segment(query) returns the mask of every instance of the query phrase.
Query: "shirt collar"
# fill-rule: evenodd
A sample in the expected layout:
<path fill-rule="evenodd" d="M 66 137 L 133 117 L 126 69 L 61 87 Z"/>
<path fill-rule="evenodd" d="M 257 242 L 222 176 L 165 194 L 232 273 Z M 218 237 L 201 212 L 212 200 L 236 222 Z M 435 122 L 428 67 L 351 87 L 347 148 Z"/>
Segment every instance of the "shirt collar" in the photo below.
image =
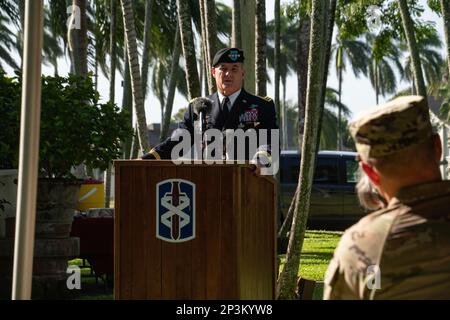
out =
<path fill-rule="evenodd" d="M 237 91 L 229 96 L 228 97 L 230 101 L 230 103 L 228 107 L 229 107 L 230 110 L 234 104 L 234 103 L 241 92 L 243 90 L 241 89 Z M 221 105 L 225 96 L 219 92 L 217 92 L 219 97 L 219 101 Z"/>
<path fill-rule="evenodd" d="M 446 195 L 450 195 L 450 181 L 445 180 L 441 181 L 430 182 L 412 186 L 405 187 L 400 189 L 395 197 L 391 199 L 389 203 L 389 207 L 395 206 L 399 203 L 407 204 L 422 200 Z"/>

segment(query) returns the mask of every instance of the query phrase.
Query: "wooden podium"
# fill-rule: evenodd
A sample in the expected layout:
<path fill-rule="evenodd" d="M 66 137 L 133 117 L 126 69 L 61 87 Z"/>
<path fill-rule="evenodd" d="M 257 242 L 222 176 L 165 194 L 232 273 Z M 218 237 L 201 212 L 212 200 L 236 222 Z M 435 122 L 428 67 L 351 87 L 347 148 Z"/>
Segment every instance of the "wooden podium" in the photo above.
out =
<path fill-rule="evenodd" d="M 276 185 L 273 177 L 254 175 L 251 165 L 225 164 L 192 164 L 174 165 L 171 161 L 115 160 L 115 258 L 114 293 L 115 299 L 273 299 L 275 294 L 276 268 Z M 184 203 L 189 203 L 188 209 L 195 211 L 195 215 L 186 220 L 179 218 L 185 214 L 179 210 Z M 169 230 L 173 240 L 161 239 L 157 230 Z M 193 238 L 182 242 L 173 242 L 186 235 L 186 230 L 193 230 Z M 192 224 L 191 229 L 180 228 L 187 221 Z M 163 205 L 170 206 L 171 210 L 166 209 Z"/>

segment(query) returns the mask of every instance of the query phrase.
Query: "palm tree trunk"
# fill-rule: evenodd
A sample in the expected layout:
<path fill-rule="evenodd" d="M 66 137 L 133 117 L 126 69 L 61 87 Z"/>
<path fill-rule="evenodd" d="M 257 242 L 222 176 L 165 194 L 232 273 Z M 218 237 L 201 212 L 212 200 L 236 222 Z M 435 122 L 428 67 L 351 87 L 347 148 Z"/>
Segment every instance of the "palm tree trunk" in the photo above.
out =
<path fill-rule="evenodd" d="M 265 4 L 265 0 L 256 0 L 256 16 L 255 33 L 256 41 L 255 45 L 256 65 L 256 94 L 263 97 L 267 95 L 266 81 L 267 77 L 266 72 L 266 23 Z"/>
<path fill-rule="evenodd" d="M 142 58 L 142 70 L 141 68 L 142 83 L 144 102 L 147 90 L 148 75 L 149 61 L 149 51 L 151 36 L 152 16 L 152 12 L 153 4 L 154 0 L 147 0 L 146 3 L 145 11 L 144 34 L 144 38 Z"/>
<path fill-rule="evenodd" d="M 142 86 L 140 73 L 138 51 L 137 47 L 136 32 L 134 18 L 134 13 L 132 5 L 132 0 L 121 0 L 123 16 L 124 26 L 126 33 L 126 40 L 128 51 L 128 58 L 131 71 L 131 83 L 133 95 L 134 107 L 136 115 L 139 140 L 141 152 L 145 153 L 149 151 L 148 132 L 144 104 L 144 99 L 142 91 Z"/>
<path fill-rule="evenodd" d="M 251 93 L 255 93 L 255 21 L 256 9 L 254 0 L 240 0 L 241 31 L 241 42 L 245 55 L 244 67 L 246 71 L 244 78 L 244 85 L 246 90 Z"/>
<path fill-rule="evenodd" d="M 328 22 L 326 47 L 325 72 L 322 87 L 323 93 L 322 91 L 321 108 L 319 122 L 318 131 L 317 129 L 318 135 L 316 148 L 319 150 L 320 140 L 320 136 L 322 124 L 323 112 L 323 107 L 325 100 L 325 96 L 328 74 L 329 65 L 331 56 L 331 47 L 332 43 L 334 26 L 335 22 L 335 14 L 336 10 L 337 0 L 330 0 L 330 13 Z M 289 208 L 288 212 L 282 225 L 278 233 L 278 238 L 281 238 L 285 235 L 292 225 L 292 219 L 295 205 L 298 194 L 298 189 L 296 189 Z M 287 133 L 287 127 L 286 130 Z"/>
<path fill-rule="evenodd" d="M 87 32 L 86 1 L 86 0 L 72 0 L 72 13 L 70 26 L 72 26 L 72 21 L 79 18 L 80 29 L 76 28 L 69 28 L 68 35 L 69 33 L 69 47 L 73 58 L 75 74 L 83 76 L 86 76 L 88 71 L 87 62 L 87 47 L 88 43 Z"/>
<path fill-rule="evenodd" d="M 233 0 L 232 17 L 232 30 L 231 47 L 234 47 L 241 48 L 242 43 L 241 42 L 241 29 L 240 8 L 240 0 Z"/>
<path fill-rule="evenodd" d="M 284 114 L 283 115 L 281 111 L 280 98 L 280 15 L 281 17 L 280 10 L 280 0 L 275 0 L 274 14 L 275 24 L 275 33 L 274 37 L 275 41 L 274 54 L 274 73 L 275 85 L 274 102 L 277 109 L 276 109 L 280 125 L 281 130 L 280 131 L 280 138 L 283 143 L 284 139 L 284 122 L 283 118 Z M 285 147 L 282 142 L 282 147 Z"/>
<path fill-rule="evenodd" d="M 95 50 L 95 54 L 94 71 L 94 85 L 95 91 L 97 91 L 98 85 L 98 47 L 96 46 Z"/>
<path fill-rule="evenodd" d="M 293 299 L 297 297 L 295 291 L 297 280 L 297 275 L 301 262 L 300 257 L 308 215 L 311 189 L 315 159 L 318 132 L 317 132 L 321 106 L 322 91 L 325 67 L 326 51 L 326 42 L 329 2 L 321 0 L 312 0 L 312 6 L 311 37 L 308 63 L 310 67 L 308 75 L 308 82 L 306 111 L 305 132 L 302 150 L 302 156 L 299 177 L 298 192 L 290 235 L 288 249 L 286 256 L 286 262 L 277 284 L 277 297 L 280 299 Z"/>
<path fill-rule="evenodd" d="M 178 69 L 180 54 L 180 39 L 179 30 L 178 26 L 177 26 L 172 57 L 169 85 L 168 88 L 167 100 L 165 110 L 164 120 L 162 124 L 160 137 L 161 141 L 166 139 L 167 137 L 171 117 L 176 86 Z"/>
<path fill-rule="evenodd" d="M 130 157 L 132 159 L 136 159 L 138 156 L 139 149 L 138 136 L 138 129 L 136 126 L 134 132 L 134 137 L 135 137 L 132 141 Z"/>
<path fill-rule="evenodd" d="M 398 0 L 404 29 L 412 61 L 413 69 L 413 76 L 415 80 L 416 89 L 418 94 L 426 98 L 427 96 L 426 88 L 423 76 L 420 57 L 415 35 L 414 28 L 414 24 L 408 9 L 407 0 Z"/>
<path fill-rule="evenodd" d="M 189 2 L 184 0 L 177 0 L 178 17 L 181 39 L 182 48 L 185 61 L 186 80 L 187 82 L 189 99 L 192 99 L 201 95 L 200 88 L 195 51 L 191 21 L 191 12 Z"/>
<path fill-rule="evenodd" d="M 376 105 L 380 104 L 379 103 L 379 84 L 378 69 L 378 64 L 375 59 L 374 63 L 374 67 L 373 65 L 374 71 L 373 70 L 374 75 L 375 79 L 374 78 L 375 87 L 376 101 Z"/>
<path fill-rule="evenodd" d="M 337 0 L 330 0 L 329 18 L 327 24 L 326 44 L 325 45 L 326 51 L 325 49 L 326 55 L 325 62 L 324 77 L 322 87 L 321 110 L 320 108 L 319 124 L 317 132 L 318 132 L 316 150 L 320 150 L 320 145 L 322 128 L 324 109 L 328 76 L 331 57 L 331 49 L 333 36 L 333 32 L 335 24 L 335 17 L 337 4 Z"/>
<path fill-rule="evenodd" d="M 297 46 L 297 60 L 298 98 L 298 144 L 300 151 L 302 147 L 303 136 L 305 121 L 306 95 L 307 86 L 308 64 L 308 59 L 310 40 L 310 22 L 309 17 L 305 16 L 302 20 L 303 20 L 300 24 L 298 31 Z"/>
<path fill-rule="evenodd" d="M 212 76 L 211 74 L 211 70 L 207 63 L 207 62 L 206 58 L 204 58 L 202 66 L 203 72 L 205 75 L 203 78 L 203 82 L 200 82 L 200 83 L 204 90 L 205 94 L 205 96 L 208 91 L 208 76 Z"/>
<path fill-rule="evenodd" d="M 298 189 L 296 189 L 294 195 L 287 213 L 284 221 L 280 229 L 279 229 L 277 237 L 281 239 L 282 238 L 286 237 L 287 233 L 290 229 L 292 225 L 291 226 L 294 211 L 295 207 L 296 199 L 298 195 Z"/>
<path fill-rule="evenodd" d="M 446 0 L 440 0 L 441 6 L 441 11 L 443 16 L 444 28 L 444 32 L 446 43 L 447 57 L 448 63 L 447 61 L 449 75 L 450 77 L 450 3 Z"/>
<path fill-rule="evenodd" d="M 23 43 L 24 33 L 25 13 L 25 0 L 19 0 L 18 3 L 19 11 L 19 15 L 21 28 L 19 32 L 19 40 L 20 48 L 19 52 L 21 60 L 20 69 L 21 70 L 23 70 L 23 56 L 22 58 L 23 50 Z"/>
<path fill-rule="evenodd" d="M 208 67 L 210 64 L 208 51 L 207 46 L 206 24 L 205 17 L 205 4 L 203 0 L 199 1 L 201 24 L 201 51 L 202 63 L 200 69 L 200 75 L 199 79 L 200 85 L 200 91 L 202 95 L 202 91 L 203 81 L 205 81 L 204 90 L 205 88 L 205 95 L 208 91 L 208 84 L 212 76 L 210 72 L 208 72 Z M 206 70 L 204 73 L 205 79 L 203 79 L 202 74 Z"/>
<path fill-rule="evenodd" d="M 289 120 L 287 117 L 286 98 L 286 81 L 287 81 L 286 77 L 282 77 L 283 96 L 282 97 L 282 118 L 281 118 L 283 129 L 282 129 L 285 133 L 283 137 L 284 137 L 284 149 L 287 149 L 288 143 L 288 124 Z"/>
<path fill-rule="evenodd" d="M 201 69 L 206 69 L 205 76 L 206 74 L 205 83 L 205 93 L 212 94 L 214 91 L 212 76 L 210 72 L 208 72 L 209 68 L 211 65 L 213 57 L 211 57 L 209 40 L 208 33 L 208 20 L 206 10 L 207 12 L 207 0 L 200 0 L 199 2 L 201 22 L 201 45 L 203 61 L 204 64 Z M 199 78 L 200 86 L 202 86 L 202 77 Z"/>
<path fill-rule="evenodd" d="M 205 4 L 205 21 L 206 29 L 205 27 L 206 39 L 207 39 L 206 44 L 208 56 L 208 68 L 210 67 L 217 49 L 217 27 L 216 6 L 214 0 L 203 0 Z M 210 75 L 208 78 L 208 91 L 210 95 L 215 91 L 215 87 L 214 78 Z"/>
<path fill-rule="evenodd" d="M 116 60 L 116 0 L 110 0 L 110 8 L 111 12 L 110 21 L 110 72 L 109 95 L 109 99 L 110 103 L 115 103 L 115 82 Z M 113 165 L 109 164 L 105 176 L 105 207 L 109 208 L 110 204 L 111 192 L 111 174 L 112 166 Z"/>
<path fill-rule="evenodd" d="M 110 78 L 109 97 L 109 101 L 113 103 L 115 102 L 115 82 L 116 60 L 117 60 L 116 53 L 116 0 L 110 0 L 111 11 L 110 26 Z"/>
<path fill-rule="evenodd" d="M 338 99 L 339 103 L 338 110 L 338 115 L 337 136 L 337 150 L 341 150 L 342 147 L 341 142 L 341 133 L 342 135 L 341 128 L 341 106 L 342 86 L 342 75 L 343 71 L 342 58 L 342 51 L 339 51 L 339 60 L 338 71 L 339 69 L 338 76 Z"/>
<path fill-rule="evenodd" d="M 123 85 L 122 110 L 126 110 L 129 115 L 129 123 L 132 128 L 134 128 L 133 117 L 133 109 L 131 81 L 129 62 L 127 58 L 128 55 L 126 45 L 125 43 L 124 50 L 124 55 L 125 59 L 124 63 L 123 80 Z M 134 159 L 131 156 L 132 141 L 137 137 L 134 135 L 132 137 L 123 143 L 123 151 L 124 159 Z"/>
<path fill-rule="evenodd" d="M 203 96 L 205 91 L 206 94 L 206 90 L 204 91 L 203 88 L 203 81 L 205 76 L 205 62 L 204 58 L 203 49 L 201 51 L 201 58 L 199 62 L 200 67 L 199 70 L 199 75 L 200 91 L 200 95 Z"/>

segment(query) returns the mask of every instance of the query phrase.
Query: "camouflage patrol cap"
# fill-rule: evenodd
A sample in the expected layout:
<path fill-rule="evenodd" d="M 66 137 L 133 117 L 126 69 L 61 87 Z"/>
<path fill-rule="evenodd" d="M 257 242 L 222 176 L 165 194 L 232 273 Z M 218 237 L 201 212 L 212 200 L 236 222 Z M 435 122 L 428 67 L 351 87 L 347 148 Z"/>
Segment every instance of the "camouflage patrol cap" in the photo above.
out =
<path fill-rule="evenodd" d="M 395 99 L 381 106 L 374 111 L 364 115 L 354 120 L 349 126 L 350 132 L 355 142 L 356 148 L 361 158 L 364 160 L 390 155 L 407 148 L 418 144 L 428 138 L 432 136 L 432 128 L 430 120 L 429 112 L 425 98 L 421 96 L 404 96 Z"/>

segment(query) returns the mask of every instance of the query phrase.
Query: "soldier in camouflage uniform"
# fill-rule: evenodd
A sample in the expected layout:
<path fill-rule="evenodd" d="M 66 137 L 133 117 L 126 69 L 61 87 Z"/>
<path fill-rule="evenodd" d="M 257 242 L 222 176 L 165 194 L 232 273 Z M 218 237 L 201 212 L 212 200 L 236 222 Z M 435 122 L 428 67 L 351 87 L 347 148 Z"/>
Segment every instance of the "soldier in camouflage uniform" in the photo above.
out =
<path fill-rule="evenodd" d="M 361 168 L 371 181 L 379 193 L 388 203 L 386 207 L 365 217 L 345 232 L 336 250 L 325 276 L 324 299 L 450 299 L 450 181 L 442 181 L 439 166 L 442 151 L 439 136 L 433 133 L 429 117 L 429 112 L 424 98 L 419 96 L 408 96 L 396 99 L 351 123 L 350 130 L 358 152 Z"/>

